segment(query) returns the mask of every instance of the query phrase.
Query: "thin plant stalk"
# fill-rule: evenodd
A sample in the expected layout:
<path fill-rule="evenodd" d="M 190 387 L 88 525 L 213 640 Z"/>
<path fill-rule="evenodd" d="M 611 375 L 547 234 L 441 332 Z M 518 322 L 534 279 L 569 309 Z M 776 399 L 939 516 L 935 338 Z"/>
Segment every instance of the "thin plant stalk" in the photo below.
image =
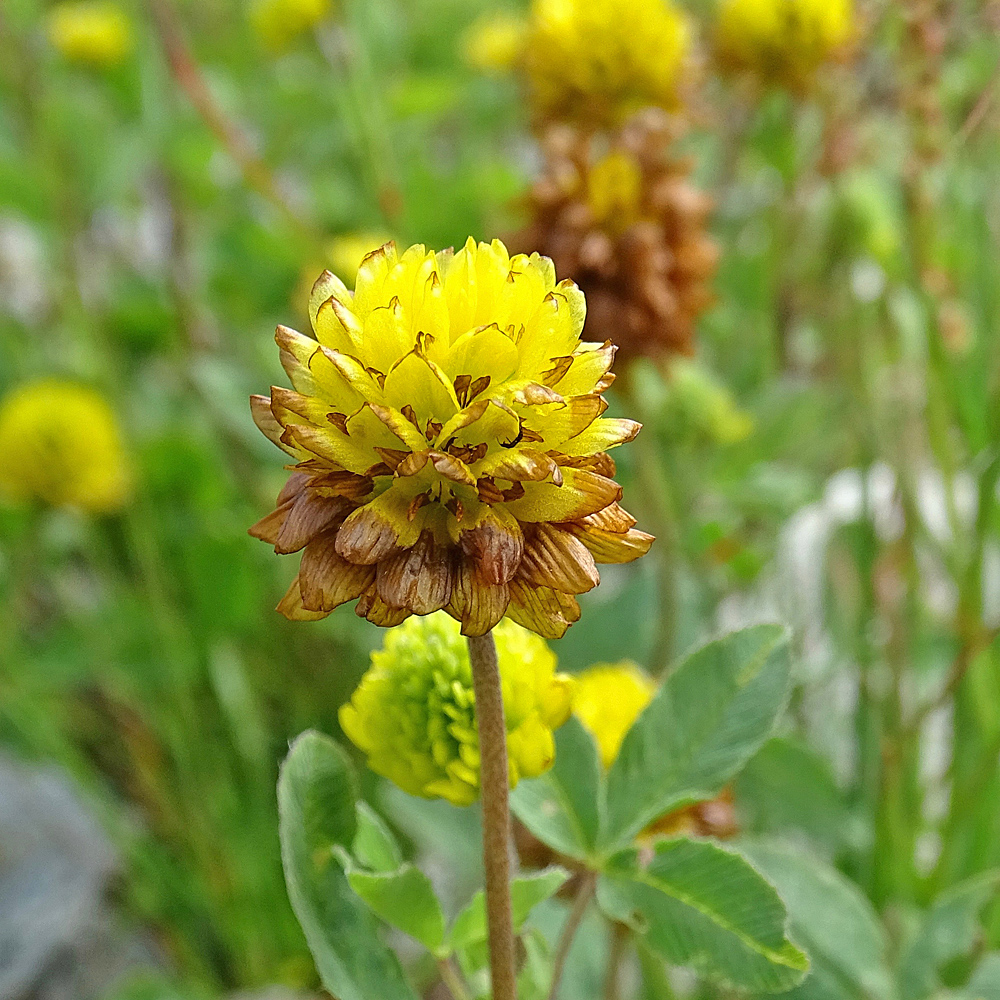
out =
<path fill-rule="evenodd" d="M 510 855 L 509 770 L 506 740 L 506 727 L 496 647 L 492 633 L 479 637 L 469 637 L 468 644 L 472 669 L 481 760 L 480 771 L 483 835 L 483 852 L 492 991 L 492 1000 L 516 1000 L 515 942 L 510 889 Z"/>
<path fill-rule="evenodd" d="M 557 1000 L 562 977 L 567 959 L 577 932 L 595 893 L 597 877 L 595 872 L 588 872 L 579 887 L 571 910 L 568 916 L 560 937 L 553 962 L 553 971 L 548 1000 Z"/>

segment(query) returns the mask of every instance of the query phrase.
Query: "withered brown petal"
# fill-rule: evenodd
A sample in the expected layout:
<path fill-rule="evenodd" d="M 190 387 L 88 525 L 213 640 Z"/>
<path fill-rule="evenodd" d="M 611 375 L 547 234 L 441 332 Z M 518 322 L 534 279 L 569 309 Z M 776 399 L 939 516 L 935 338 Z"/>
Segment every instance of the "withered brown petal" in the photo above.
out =
<path fill-rule="evenodd" d="M 283 427 L 274 416 L 271 410 L 271 398 L 260 395 L 251 395 L 250 400 L 252 417 L 259 430 L 273 443 L 284 451 L 294 454 L 294 450 L 286 446 L 282 441 Z"/>
<path fill-rule="evenodd" d="M 625 563 L 630 562 L 647 553 L 655 537 L 635 529 L 630 529 L 624 533 L 616 533 L 590 527 L 570 526 L 573 532 L 592 554 L 595 561 L 601 563 Z"/>
<path fill-rule="evenodd" d="M 574 597 L 548 588 L 535 587 L 515 579 L 509 586 L 511 599 L 506 615 L 516 622 L 545 638 L 561 638 L 571 624 L 580 618 L 580 608 Z"/>
<path fill-rule="evenodd" d="M 281 505 L 287 501 L 295 498 L 304 490 L 310 481 L 311 477 L 308 473 L 300 472 L 293 472 L 278 495 L 276 502 L 277 507 Z"/>
<path fill-rule="evenodd" d="M 613 502 L 601 510 L 580 519 L 580 523 L 610 532 L 623 533 L 636 525 L 636 519 L 617 503 Z"/>
<path fill-rule="evenodd" d="M 599 584 L 600 578 L 594 559 L 589 550 L 574 534 L 546 524 L 540 524 L 526 542 L 517 578 L 532 585 L 546 587 L 569 594 L 579 594 L 589 591 Z"/>
<path fill-rule="evenodd" d="M 315 621 L 326 617 L 327 612 L 310 611 L 303 606 L 301 594 L 299 577 L 297 575 L 275 609 L 288 619 L 294 621 Z"/>
<path fill-rule="evenodd" d="M 360 597 L 355 609 L 356 614 L 381 627 L 393 627 L 401 623 L 410 616 L 411 612 L 404 608 L 396 608 L 388 606 L 377 593 L 376 587 L 372 585 L 367 592 Z"/>
<path fill-rule="evenodd" d="M 271 545 L 276 545 L 280 531 L 287 517 L 289 511 L 294 501 L 289 499 L 248 529 L 250 535 Z"/>
<path fill-rule="evenodd" d="M 356 599 L 370 587 L 375 578 L 375 566 L 353 564 L 343 559 L 336 551 L 336 537 L 334 532 L 328 532 L 311 541 L 304 550 L 300 566 L 299 577 L 303 605 L 307 610 L 329 612 L 349 601 Z"/>
<path fill-rule="evenodd" d="M 413 547 L 377 564 L 377 588 L 379 596 L 390 606 L 407 609 L 421 616 L 442 609 L 451 598 L 452 582 L 452 560 L 450 551 L 435 544 L 433 533 L 423 532 Z"/>
<path fill-rule="evenodd" d="M 451 598 L 445 610 L 462 624 L 462 634 L 468 636 L 483 636 L 500 621 L 506 612 L 510 598 L 509 587 L 505 584 L 489 584 L 481 581 L 474 568 L 468 561 L 460 559 L 454 571 Z"/>
<path fill-rule="evenodd" d="M 368 507 L 362 507 L 353 512 L 338 531 L 336 541 L 336 551 L 344 558 L 351 562 L 362 564 L 373 564 L 394 554 L 400 550 L 397 533 L 391 522 L 384 516 Z"/>
<path fill-rule="evenodd" d="M 500 516 L 491 513 L 479 526 L 461 533 L 459 543 L 463 552 L 473 564 L 480 579 L 486 584 L 504 584 L 512 579 L 522 558 L 524 549 L 524 538 L 520 525 L 512 518 L 501 520 Z"/>
<path fill-rule="evenodd" d="M 298 551 L 319 534 L 342 519 L 350 508 L 349 503 L 342 498 L 320 496 L 307 488 L 293 502 L 275 541 L 275 551 L 282 555 Z"/>

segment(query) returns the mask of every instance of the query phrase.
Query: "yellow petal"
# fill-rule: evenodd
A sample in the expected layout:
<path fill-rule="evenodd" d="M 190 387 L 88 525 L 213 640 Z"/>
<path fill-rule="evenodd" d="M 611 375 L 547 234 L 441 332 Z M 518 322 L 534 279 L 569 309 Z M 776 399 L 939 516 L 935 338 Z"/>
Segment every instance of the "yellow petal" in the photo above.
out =
<path fill-rule="evenodd" d="M 600 510 L 619 499 L 621 495 L 621 488 L 611 480 L 587 470 L 563 469 L 564 483 L 561 487 L 550 483 L 524 482 L 525 494 L 522 498 L 505 503 L 505 508 L 521 522 L 558 522 L 575 520 Z"/>
<path fill-rule="evenodd" d="M 418 353 L 414 352 L 405 357 L 386 376 L 383 399 L 385 403 L 398 410 L 409 404 L 421 417 L 431 417 L 443 424 L 461 409 L 452 384 L 436 365 Z"/>
<path fill-rule="evenodd" d="M 518 366 L 519 353 L 517 347 L 495 323 L 490 326 L 471 331 L 459 337 L 451 346 L 442 365 L 445 374 L 451 379 L 463 374 L 470 375 L 473 379 L 485 376 L 491 377 L 491 386 L 495 387 L 511 376 Z"/>
<path fill-rule="evenodd" d="M 313 325 L 319 342 L 332 350 L 352 354 L 358 353 L 364 340 L 361 324 L 348 304 L 335 297 L 331 297 L 321 305 Z"/>
<path fill-rule="evenodd" d="M 594 455 L 631 441 L 636 437 L 642 425 L 632 419 L 597 419 L 579 433 L 556 446 L 561 453 L 572 456 Z"/>
<path fill-rule="evenodd" d="M 288 424 L 285 434 L 293 445 L 297 445 L 313 455 L 333 465 L 361 475 L 379 461 L 379 455 L 363 442 L 358 442 L 332 425 L 323 429 L 307 424 Z"/>

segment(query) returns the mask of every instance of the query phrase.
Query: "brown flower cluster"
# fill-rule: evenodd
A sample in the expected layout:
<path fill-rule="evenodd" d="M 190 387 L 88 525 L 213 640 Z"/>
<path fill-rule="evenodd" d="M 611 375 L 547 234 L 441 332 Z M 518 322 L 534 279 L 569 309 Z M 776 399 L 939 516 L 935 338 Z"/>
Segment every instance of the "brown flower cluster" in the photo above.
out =
<path fill-rule="evenodd" d="M 679 132 L 678 120 L 654 108 L 633 117 L 601 150 L 596 136 L 566 125 L 552 126 L 542 139 L 545 170 L 528 195 L 532 222 L 512 240 L 517 248 L 533 249 L 553 259 L 558 272 L 571 278 L 585 293 L 588 305 L 587 333 L 590 338 L 615 342 L 624 358 L 692 353 L 696 319 L 714 301 L 710 285 L 718 260 L 718 248 L 706 229 L 712 200 L 690 182 L 691 162 L 671 155 L 669 149 Z"/>

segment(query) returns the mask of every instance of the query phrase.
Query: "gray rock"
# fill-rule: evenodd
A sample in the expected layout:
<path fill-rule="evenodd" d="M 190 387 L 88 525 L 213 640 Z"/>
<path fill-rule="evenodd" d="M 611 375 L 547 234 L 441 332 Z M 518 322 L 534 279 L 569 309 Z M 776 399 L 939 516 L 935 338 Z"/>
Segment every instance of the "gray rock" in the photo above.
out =
<path fill-rule="evenodd" d="M 126 973 L 156 965 L 152 952 L 142 941 L 126 934 L 107 900 L 107 889 L 119 866 L 116 851 L 107 836 L 83 804 L 67 778 L 55 770 L 21 764 L 0 755 L 0 1000 L 85 1000 L 99 997 Z"/>

